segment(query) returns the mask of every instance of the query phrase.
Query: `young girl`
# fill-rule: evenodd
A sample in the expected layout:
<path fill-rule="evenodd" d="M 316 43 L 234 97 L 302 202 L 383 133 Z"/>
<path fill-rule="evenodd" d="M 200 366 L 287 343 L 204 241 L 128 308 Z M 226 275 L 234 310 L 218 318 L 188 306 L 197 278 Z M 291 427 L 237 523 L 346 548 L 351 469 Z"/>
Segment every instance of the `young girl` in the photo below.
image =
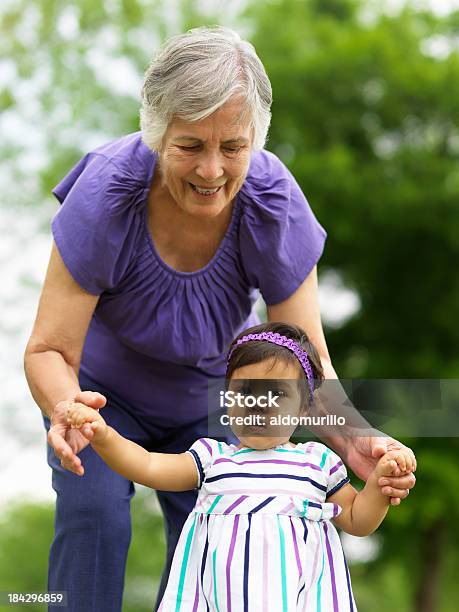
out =
<path fill-rule="evenodd" d="M 377 478 L 413 471 L 414 467 L 410 456 L 402 451 L 391 451 L 382 457 L 360 493 L 350 485 L 343 462 L 333 451 L 317 441 L 295 444 L 288 441 L 296 426 L 279 428 L 266 425 L 269 408 L 240 408 L 229 412 L 229 416 L 256 416 L 266 421 L 233 426 L 233 430 L 240 441 L 240 445 L 230 445 L 208 438 L 200 438 L 183 454 L 166 454 L 150 452 L 122 437 L 106 423 L 97 411 L 80 404 L 73 404 L 68 410 L 68 421 L 77 429 L 90 422 L 85 433 L 95 451 L 116 471 L 128 479 L 158 490 L 182 491 L 199 488 L 197 504 L 184 525 L 175 553 L 160 612 L 285 612 L 302 611 L 341 612 L 356 611 L 348 570 L 335 525 L 353 535 L 363 536 L 371 533 L 380 525 L 388 510 L 389 498 L 381 494 Z M 306 414 L 313 401 L 314 392 L 324 378 L 317 352 L 301 329 L 287 324 L 271 323 L 248 329 L 233 342 L 229 355 L 227 371 L 227 387 L 243 397 L 274 380 L 277 414 L 295 416 Z"/>

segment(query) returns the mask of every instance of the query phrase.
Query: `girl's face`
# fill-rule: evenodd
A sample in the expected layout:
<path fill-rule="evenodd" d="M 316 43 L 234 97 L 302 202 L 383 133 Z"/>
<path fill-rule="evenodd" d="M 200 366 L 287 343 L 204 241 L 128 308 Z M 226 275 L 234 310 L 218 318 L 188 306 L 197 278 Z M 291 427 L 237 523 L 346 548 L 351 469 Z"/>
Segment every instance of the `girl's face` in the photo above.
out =
<path fill-rule="evenodd" d="M 240 441 L 242 446 L 259 450 L 273 448 L 289 441 L 291 435 L 296 428 L 295 424 L 288 426 L 289 417 L 298 417 L 302 413 L 302 401 L 299 385 L 300 378 L 303 374 L 300 364 L 292 363 L 280 360 L 269 359 L 258 363 L 242 367 L 235 370 L 228 386 L 228 391 L 233 391 L 235 400 L 240 396 L 239 403 L 228 409 L 228 416 L 233 418 L 230 422 L 233 431 Z M 245 417 L 242 423 L 240 417 Z M 235 419 L 239 418 L 239 424 Z M 282 419 L 281 424 L 278 417 Z"/>

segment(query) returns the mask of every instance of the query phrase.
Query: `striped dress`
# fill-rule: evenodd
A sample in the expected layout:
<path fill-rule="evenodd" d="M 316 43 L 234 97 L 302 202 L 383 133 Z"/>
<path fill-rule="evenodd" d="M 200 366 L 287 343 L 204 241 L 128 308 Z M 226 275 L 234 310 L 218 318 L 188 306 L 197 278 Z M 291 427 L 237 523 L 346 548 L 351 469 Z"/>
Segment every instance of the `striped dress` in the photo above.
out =
<path fill-rule="evenodd" d="M 195 507 L 185 522 L 174 556 L 168 583 L 158 612 L 355 612 L 356 608 L 351 588 L 349 573 L 338 534 L 330 519 L 338 515 L 342 508 L 325 500 L 349 481 L 345 467 L 339 457 L 324 445 L 316 442 L 309 442 L 293 447 L 288 443 L 264 451 L 231 445 L 208 438 L 200 438 L 188 450 L 195 460 L 199 476 L 199 493 Z"/>

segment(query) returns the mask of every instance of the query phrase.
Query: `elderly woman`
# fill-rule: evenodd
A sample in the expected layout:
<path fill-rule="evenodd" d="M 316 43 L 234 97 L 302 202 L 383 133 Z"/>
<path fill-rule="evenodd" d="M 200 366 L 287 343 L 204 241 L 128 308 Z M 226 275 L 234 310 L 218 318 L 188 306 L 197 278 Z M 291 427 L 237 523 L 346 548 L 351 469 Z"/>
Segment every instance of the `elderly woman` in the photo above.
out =
<path fill-rule="evenodd" d="M 318 302 L 316 268 L 326 237 L 292 175 L 275 155 L 263 149 L 270 121 L 271 87 L 265 71 L 252 46 L 225 28 L 200 28 L 170 39 L 160 50 L 147 71 L 142 92 L 141 132 L 124 136 L 85 155 L 52 192 L 62 205 L 52 221 L 54 242 L 34 328 L 25 353 L 25 369 L 30 389 L 44 416 L 49 445 L 48 461 L 53 471 L 52 483 L 57 495 L 55 534 L 49 561 L 49 590 L 67 590 L 70 610 L 121 610 L 125 564 L 131 535 L 130 504 L 135 486 L 106 467 L 78 430 L 69 429 L 65 418 L 69 402 L 76 400 L 103 411 L 105 420 L 122 434 L 153 452 L 183 452 L 199 437 L 207 435 L 207 382 L 224 375 L 226 350 L 236 334 L 258 321 L 253 307 L 259 290 L 266 303 L 268 319 L 301 325 L 318 348 L 327 378 L 335 378 L 321 325 Z M 327 441 L 364 480 L 380 455 L 398 442 L 382 437 L 329 437 Z M 169 493 L 157 492 L 166 523 L 167 561 L 158 595 L 160 602 L 180 529 L 196 501 L 196 491 Z M 379 483 L 396 504 L 415 483 L 412 475 Z"/>

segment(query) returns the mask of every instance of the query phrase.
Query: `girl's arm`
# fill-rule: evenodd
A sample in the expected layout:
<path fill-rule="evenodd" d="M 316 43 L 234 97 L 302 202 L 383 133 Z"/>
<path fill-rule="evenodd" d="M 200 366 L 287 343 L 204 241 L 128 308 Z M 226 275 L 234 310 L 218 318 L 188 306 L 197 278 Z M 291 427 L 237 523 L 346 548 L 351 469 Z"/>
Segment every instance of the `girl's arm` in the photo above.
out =
<path fill-rule="evenodd" d="M 327 498 L 327 502 L 335 503 L 342 507 L 342 512 L 332 520 L 335 525 L 353 536 L 365 536 L 371 534 L 379 527 L 386 515 L 391 500 L 382 494 L 377 480 L 384 476 L 397 476 L 411 472 L 414 468 L 411 455 L 402 451 L 389 451 L 380 459 L 375 469 L 370 475 L 363 489 L 359 492 L 350 484 L 343 486 L 338 492 Z"/>
<path fill-rule="evenodd" d="M 105 422 L 101 415 L 96 411 L 81 404 L 74 403 L 69 407 L 67 419 L 73 428 L 80 428 L 86 423 L 90 423 L 90 431 L 86 428 L 81 430 L 90 442 L 92 447 L 113 470 L 130 480 L 157 490 L 182 491 L 194 489 L 198 483 L 198 475 L 196 465 L 192 456 L 186 452 L 179 454 L 170 454 L 149 452 L 137 444 L 123 437 Z"/>

